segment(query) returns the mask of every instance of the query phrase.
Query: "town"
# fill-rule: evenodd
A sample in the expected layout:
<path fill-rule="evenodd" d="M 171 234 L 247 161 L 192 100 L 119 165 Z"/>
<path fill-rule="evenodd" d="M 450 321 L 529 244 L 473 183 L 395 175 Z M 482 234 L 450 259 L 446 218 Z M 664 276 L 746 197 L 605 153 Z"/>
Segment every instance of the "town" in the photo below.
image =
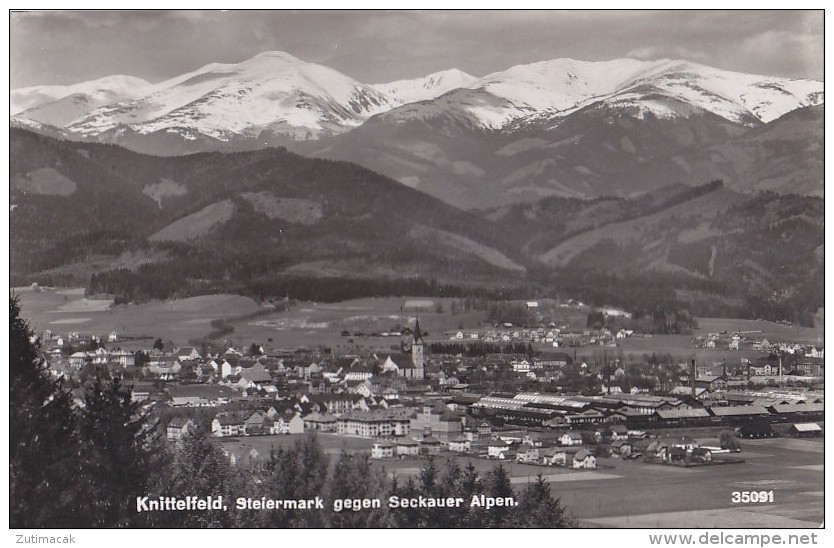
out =
<path fill-rule="evenodd" d="M 762 357 L 707 363 L 651 355 L 638 362 L 612 350 L 624 338 L 646 336 L 629 329 L 573 329 L 567 325 L 516 326 L 506 321 L 478 329 L 450 330 L 428 341 L 417 315 L 411 324 L 383 333 L 340 332 L 341 337 L 374 337 L 398 341 L 398 351 L 371 350 L 364 354 L 339 354 L 304 348 L 282 349 L 273 344 L 208 349 L 191 346 L 168 347 L 161 339 L 145 340 L 146 347 L 122 338 L 116 331 L 100 335 L 43 331 L 39 337 L 50 371 L 72 385 L 80 406 L 82 401 L 81 379 L 92 370 L 104 368 L 131 387 L 131 398 L 157 413 L 171 444 L 199 423 L 222 441 L 230 461 L 253 467 L 266 458 L 271 444 L 258 447 L 240 440 L 315 432 L 336 437 L 367 440 L 357 447 L 379 460 L 418 459 L 431 455 L 454 455 L 571 469 L 596 469 L 600 457 L 692 466 L 739 461 L 730 451 L 738 446 L 738 438 L 766 438 L 778 435 L 821 436 L 824 405 L 824 348 L 791 341 L 771 341 L 741 333 L 715 333 L 693 339 L 693 346 L 756 349 Z M 577 358 L 576 348 L 603 348 L 603 352 Z M 709 432 L 710 442 L 701 443 L 686 431 Z M 615 309 L 602 309 L 603 316 L 627 314 Z M 535 311 L 539 302 L 529 300 L 524 306 Z"/>

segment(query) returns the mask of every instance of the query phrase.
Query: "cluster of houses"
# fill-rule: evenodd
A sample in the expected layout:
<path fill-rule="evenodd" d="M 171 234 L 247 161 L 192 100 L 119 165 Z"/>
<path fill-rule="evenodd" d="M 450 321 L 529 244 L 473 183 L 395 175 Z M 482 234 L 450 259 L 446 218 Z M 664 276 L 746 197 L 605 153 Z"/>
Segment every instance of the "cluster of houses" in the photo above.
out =
<path fill-rule="evenodd" d="M 716 447 L 703 447 L 694 439 L 685 436 L 677 439 L 660 439 L 654 440 L 642 450 L 643 461 L 664 464 L 690 465 L 707 464 L 713 463 L 713 453 L 726 453 L 730 451 Z"/>
<path fill-rule="evenodd" d="M 578 446 L 567 434 L 568 444 L 560 438 L 558 444 L 544 443 L 536 433 L 526 433 L 522 439 L 517 432 L 497 433 L 483 437 L 473 436 L 471 431 L 465 434 L 441 440 L 432 436 L 377 441 L 372 446 L 371 457 L 377 459 L 436 454 L 443 450 L 454 453 L 501 460 L 514 459 L 520 463 L 577 468 L 596 468 L 596 457 L 591 449 Z"/>
<path fill-rule="evenodd" d="M 559 327 L 552 323 L 547 327 L 532 328 L 530 329 L 513 327 L 511 323 L 487 330 L 462 330 L 447 332 L 448 340 L 461 343 L 470 342 L 499 343 L 524 343 L 539 344 L 549 347 L 600 345 L 605 346 L 617 346 L 618 341 L 635 335 L 635 331 L 628 329 L 621 329 L 615 332 L 605 328 L 597 330 L 572 330 L 566 325 Z"/>
<path fill-rule="evenodd" d="M 693 342 L 696 347 L 707 348 L 726 348 L 732 350 L 752 349 L 757 351 L 794 356 L 802 356 L 812 358 L 824 358 L 824 348 L 813 345 L 802 344 L 791 341 L 772 341 L 765 337 L 752 337 L 750 333 L 737 332 L 730 334 L 711 332 L 704 336 L 696 337 Z"/>
<path fill-rule="evenodd" d="M 348 387 L 383 374 L 407 380 L 419 381 L 426 379 L 426 361 L 424 355 L 424 345 L 418 320 L 415 329 L 413 339 L 403 352 L 379 352 L 364 358 L 357 356 L 325 357 L 317 362 L 299 355 L 299 351 L 273 350 L 268 352 L 261 346 L 254 346 L 245 353 L 231 346 L 218 353 L 200 352 L 193 347 L 181 347 L 171 351 L 164 351 L 160 348 L 140 349 L 132 351 L 122 349 L 108 350 L 100 337 L 67 337 L 67 341 L 49 331 L 44 332 L 41 338 L 50 369 L 56 372 L 71 375 L 89 365 L 106 366 L 123 373 L 130 372 L 134 377 L 190 383 L 214 383 L 241 389 L 269 388 L 277 378 L 320 381 L 333 385 L 352 383 Z M 118 334 L 111 333 L 108 342 L 118 343 Z M 313 392 L 318 388 L 310 385 Z"/>

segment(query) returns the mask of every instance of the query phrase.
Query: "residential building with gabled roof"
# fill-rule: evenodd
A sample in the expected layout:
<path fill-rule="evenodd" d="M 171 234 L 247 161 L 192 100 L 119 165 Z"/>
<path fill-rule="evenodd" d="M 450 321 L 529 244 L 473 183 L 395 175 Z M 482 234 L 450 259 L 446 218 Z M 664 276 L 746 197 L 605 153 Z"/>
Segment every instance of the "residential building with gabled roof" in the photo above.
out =
<path fill-rule="evenodd" d="M 272 382 L 272 377 L 261 362 L 256 362 L 250 367 L 241 367 L 240 374 L 241 378 L 245 379 L 248 383 L 263 384 Z"/>
<path fill-rule="evenodd" d="M 300 434 L 304 432 L 306 424 L 304 420 L 299 412 L 288 409 L 270 419 L 272 426 L 270 433 L 275 434 Z"/>
<path fill-rule="evenodd" d="M 332 415 L 319 413 L 311 413 L 303 416 L 304 428 L 306 430 L 314 430 L 324 432 L 336 432 L 338 422 L 336 417 Z"/>
<path fill-rule="evenodd" d="M 201 355 L 195 348 L 190 346 L 178 348 L 174 353 L 175 357 L 180 360 L 195 360 L 202 359 Z"/>
<path fill-rule="evenodd" d="M 176 417 L 170 421 L 166 427 L 166 436 L 168 441 L 177 441 L 182 438 L 182 436 L 196 426 L 193 420 L 187 417 Z"/>
<path fill-rule="evenodd" d="M 569 431 L 559 436 L 558 440 L 561 445 L 567 446 L 582 445 L 583 441 L 582 437 L 580 432 L 576 431 Z"/>
<path fill-rule="evenodd" d="M 246 435 L 246 420 L 248 416 L 233 412 L 221 412 L 216 415 L 212 422 L 211 432 L 213 436 L 220 437 L 236 436 L 241 435 Z"/>
<path fill-rule="evenodd" d="M 596 457 L 589 451 L 585 449 L 582 449 L 573 455 L 572 466 L 574 468 L 582 468 L 591 469 L 596 468 Z"/>
<path fill-rule="evenodd" d="M 420 454 L 420 442 L 410 438 L 402 438 L 394 441 L 397 456 L 415 456 Z"/>

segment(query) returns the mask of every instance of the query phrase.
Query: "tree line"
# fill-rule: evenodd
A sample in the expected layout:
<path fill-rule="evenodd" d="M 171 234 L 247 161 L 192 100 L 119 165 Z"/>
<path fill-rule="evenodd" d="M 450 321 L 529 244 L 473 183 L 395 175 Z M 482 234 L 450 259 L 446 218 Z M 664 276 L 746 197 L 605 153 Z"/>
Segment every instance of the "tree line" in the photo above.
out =
<path fill-rule="evenodd" d="M 530 343 L 517 342 L 504 344 L 483 342 L 478 341 L 469 343 L 459 343 L 455 342 L 443 343 L 437 342 L 431 343 L 430 348 L 432 354 L 443 355 L 459 355 L 469 357 L 481 357 L 491 354 L 509 354 L 524 355 L 531 357 L 537 354 L 533 349 Z"/>

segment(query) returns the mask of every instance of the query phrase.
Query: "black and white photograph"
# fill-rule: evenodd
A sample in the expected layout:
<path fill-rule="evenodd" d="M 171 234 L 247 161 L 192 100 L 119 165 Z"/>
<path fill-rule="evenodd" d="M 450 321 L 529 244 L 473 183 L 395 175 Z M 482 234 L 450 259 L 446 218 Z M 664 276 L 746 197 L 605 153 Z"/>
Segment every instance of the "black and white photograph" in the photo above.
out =
<path fill-rule="evenodd" d="M 9 526 L 19 544 L 73 543 L 101 531 L 196 529 L 262 530 L 261 542 L 293 529 L 583 529 L 583 536 L 535 537 L 540 541 L 598 542 L 605 530 L 622 530 L 641 545 L 819 544 L 824 526 L 824 10 L 370 10 L 9 10 Z"/>

